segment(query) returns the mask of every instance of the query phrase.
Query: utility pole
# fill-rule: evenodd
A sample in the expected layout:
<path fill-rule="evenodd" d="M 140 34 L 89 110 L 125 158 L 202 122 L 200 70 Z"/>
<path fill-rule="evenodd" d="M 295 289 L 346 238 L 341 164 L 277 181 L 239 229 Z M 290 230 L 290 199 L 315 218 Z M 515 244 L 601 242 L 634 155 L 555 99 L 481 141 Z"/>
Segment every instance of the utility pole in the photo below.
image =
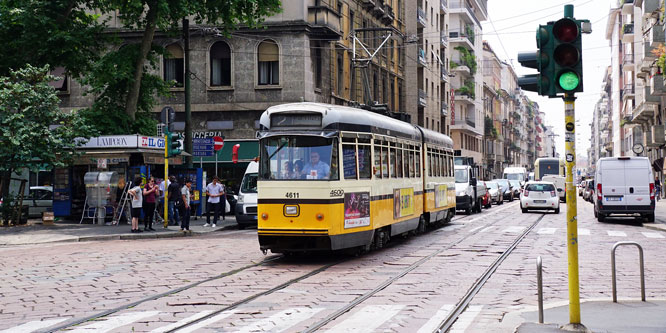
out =
<path fill-rule="evenodd" d="M 188 168 L 193 168 L 192 155 L 193 150 L 192 141 L 192 130 L 191 107 L 190 92 L 191 88 L 190 81 L 190 50 L 189 39 L 190 35 L 189 30 L 189 20 L 185 17 L 182 21 L 183 28 L 184 48 L 185 75 L 184 79 L 185 111 L 185 140 L 184 138 L 185 151 L 189 154 L 185 156 L 186 160 L 186 164 Z"/>

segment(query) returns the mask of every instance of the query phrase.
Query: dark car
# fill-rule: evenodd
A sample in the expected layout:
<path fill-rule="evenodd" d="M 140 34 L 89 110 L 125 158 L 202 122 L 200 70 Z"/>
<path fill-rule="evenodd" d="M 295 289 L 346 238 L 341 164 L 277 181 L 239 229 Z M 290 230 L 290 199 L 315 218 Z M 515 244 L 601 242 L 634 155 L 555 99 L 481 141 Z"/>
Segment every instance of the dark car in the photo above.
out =
<path fill-rule="evenodd" d="M 514 194 L 513 189 L 511 185 L 507 179 L 493 179 L 494 182 L 498 183 L 502 193 L 503 193 L 503 200 L 513 201 L 514 197 L 515 197 Z"/>

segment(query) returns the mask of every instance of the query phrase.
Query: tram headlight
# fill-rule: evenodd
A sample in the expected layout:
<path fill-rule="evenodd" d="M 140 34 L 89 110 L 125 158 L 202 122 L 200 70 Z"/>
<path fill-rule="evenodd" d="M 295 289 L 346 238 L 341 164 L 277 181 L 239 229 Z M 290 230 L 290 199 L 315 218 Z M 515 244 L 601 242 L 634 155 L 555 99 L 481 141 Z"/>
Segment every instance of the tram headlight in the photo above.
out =
<path fill-rule="evenodd" d="M 299 215 L 299 209 L 298 205 L 285 205 L 284 208 L 284 215 L 290 217 L 295 217 Z"/>

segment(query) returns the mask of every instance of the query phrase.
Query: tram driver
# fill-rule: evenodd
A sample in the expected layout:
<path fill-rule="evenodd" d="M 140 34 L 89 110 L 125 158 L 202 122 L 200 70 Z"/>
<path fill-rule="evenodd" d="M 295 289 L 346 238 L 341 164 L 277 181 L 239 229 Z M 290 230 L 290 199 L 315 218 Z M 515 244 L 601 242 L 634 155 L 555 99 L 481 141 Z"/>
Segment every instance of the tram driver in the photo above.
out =
<path fill-rule="evenodd" d="M 305 165 L 303 169 L 303 173 L 306 179 L 329 179 L 330 175 L 330 166 L 324 162 L 320 160 L 320 156 L 318 152 L 312 151 L 310 154 L 310 162 Z"/>

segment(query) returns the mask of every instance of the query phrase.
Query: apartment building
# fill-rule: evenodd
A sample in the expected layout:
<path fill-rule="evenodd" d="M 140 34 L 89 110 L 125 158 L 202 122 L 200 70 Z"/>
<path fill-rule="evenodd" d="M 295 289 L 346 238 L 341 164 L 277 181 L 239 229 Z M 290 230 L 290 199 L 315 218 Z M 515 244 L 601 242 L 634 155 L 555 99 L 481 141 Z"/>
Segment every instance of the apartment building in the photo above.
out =
<path fill-rule="evenodd" d="M 407 86 L 407 97 L 406 104 L 413 123 L 438 132 L 449 134 L 449 126 L 450 120 L 448 116 L 449 90 L 448 64 L 449 60 L 448 37 L 446 33 L 448 25 L 448 5 L 447 0 L 418 0 L 405 2 L 406 22 L 406 38 L 410 41 L 405 47 L 406 57 L 406 80 L 411 83 Z"/>
<path fill-rule="evenodd" d="M 451 89 L 452 93 L 451 104 L 451 136 L 454 141 L 454 148 L 457 154 L 466 157 L 471 157 L 476 165 L 481 166 L 483 162 L 483 136 L 484 132 L 483 89 L 483 49 L 481 37 L 482 33 L 480 22 L 487 20 L 487 0 L 449 0 L 449 45 L 451 49 L 450 72 L 454 75 L 451 80 Z"/>

